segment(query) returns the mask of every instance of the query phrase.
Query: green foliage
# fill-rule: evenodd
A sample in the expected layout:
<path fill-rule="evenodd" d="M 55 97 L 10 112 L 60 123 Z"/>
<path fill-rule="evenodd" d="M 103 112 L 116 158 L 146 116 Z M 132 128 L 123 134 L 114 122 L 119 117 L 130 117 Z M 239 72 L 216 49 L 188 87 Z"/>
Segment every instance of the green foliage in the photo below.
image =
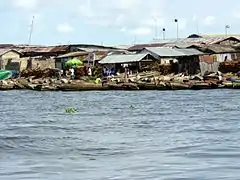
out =
<path fill-rule="evenodd" d="M 65 112 L 68 113 L 74 113 L 78 110 L 77 109 L 73 107 L 69 107 L 65 109 Z"/>
<path fill-rule="evenodd" d="M 102 67 L 98 66 L 99 67 L 93 67 L 92 72 L 93 72 L 93 76 L 96 77 L 101 77 L 102 73 Z"/>

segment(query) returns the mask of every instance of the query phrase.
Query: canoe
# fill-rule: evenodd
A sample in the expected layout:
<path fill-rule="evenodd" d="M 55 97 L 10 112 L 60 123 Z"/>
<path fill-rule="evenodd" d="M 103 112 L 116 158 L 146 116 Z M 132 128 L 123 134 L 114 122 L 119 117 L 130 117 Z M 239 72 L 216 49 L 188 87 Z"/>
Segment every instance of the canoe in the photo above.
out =
<path fill-rule="evenodd" d="M 12 72 L 10 71 L 4 70 L 0 70 L 0 80 L 4 80 L 8 79 L 12 77 Z"/>

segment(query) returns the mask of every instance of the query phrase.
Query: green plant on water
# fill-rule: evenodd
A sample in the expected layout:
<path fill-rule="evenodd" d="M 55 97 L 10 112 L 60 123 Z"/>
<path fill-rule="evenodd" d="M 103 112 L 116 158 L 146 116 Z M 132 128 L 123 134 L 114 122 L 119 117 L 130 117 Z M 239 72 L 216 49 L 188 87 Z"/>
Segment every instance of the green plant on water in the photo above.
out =
<path fill-rule="evenodd" d="M 78 110 L 77 109 L 73 107 L 69 107 L 65 109 L 65 112 L 68 113 L 74 113 Z"/>

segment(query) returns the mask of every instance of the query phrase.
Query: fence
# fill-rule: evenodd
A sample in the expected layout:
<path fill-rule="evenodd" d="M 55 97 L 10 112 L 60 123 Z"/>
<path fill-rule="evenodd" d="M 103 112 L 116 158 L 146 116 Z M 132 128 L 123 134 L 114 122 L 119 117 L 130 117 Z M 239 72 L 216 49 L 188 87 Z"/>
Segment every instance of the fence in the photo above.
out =
<path fill-rule="evenodd" d="M 201 74 L 204 75 L 204 73 L 208 71 L 209 72 L 217 72 L 219 68 L 220 62 L 206 63 L 208 62 L 200 62 L 200 66 Z"/>

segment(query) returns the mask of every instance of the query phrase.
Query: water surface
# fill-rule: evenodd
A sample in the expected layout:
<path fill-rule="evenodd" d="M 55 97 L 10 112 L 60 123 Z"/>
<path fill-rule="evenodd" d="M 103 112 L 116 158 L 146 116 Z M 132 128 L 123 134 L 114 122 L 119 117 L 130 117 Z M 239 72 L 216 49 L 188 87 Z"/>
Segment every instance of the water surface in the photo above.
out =
<path fill-rule="evenodd" d="M 128 92 L 124 91 L 100 92 L 48 92 L 16 91 L 0 92 L 0 179 L 9 180 L 57 180 L 61 179 L 68 180 L 148 180 L 199 179 L 234 180 L 240 179 L 239 169 L 240 165 L 240 119 L 239 115 L 240 101 L 240 90 L 204 90 L 202 91 L 150 91 Z M 65 114 L 65 107 L 76 107 L 79 111 L 74 114 Z"/>

